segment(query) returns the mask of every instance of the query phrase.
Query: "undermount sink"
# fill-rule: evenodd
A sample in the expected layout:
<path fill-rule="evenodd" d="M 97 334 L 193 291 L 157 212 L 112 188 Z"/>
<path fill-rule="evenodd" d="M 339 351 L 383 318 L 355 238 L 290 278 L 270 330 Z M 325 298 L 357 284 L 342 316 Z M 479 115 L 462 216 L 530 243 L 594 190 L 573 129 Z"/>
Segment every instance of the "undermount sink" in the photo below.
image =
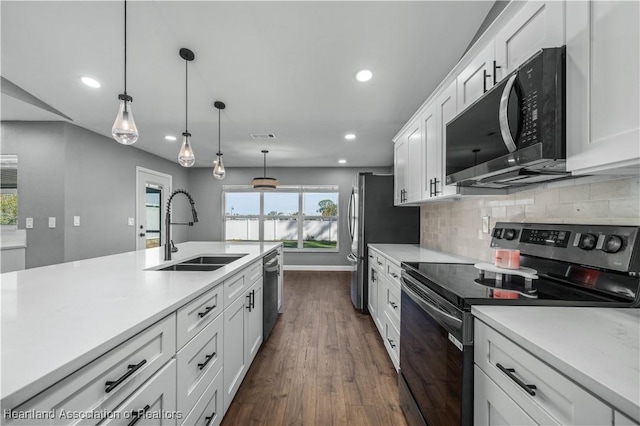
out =
<path fill-rule="evenodd" d="M 157 271 L 212 271 L 221 268 L 226 265 L 240 259 L 246 255 L 218 256 L 202 256 L 187 260 L 177 264 L 157 269 Z"/>

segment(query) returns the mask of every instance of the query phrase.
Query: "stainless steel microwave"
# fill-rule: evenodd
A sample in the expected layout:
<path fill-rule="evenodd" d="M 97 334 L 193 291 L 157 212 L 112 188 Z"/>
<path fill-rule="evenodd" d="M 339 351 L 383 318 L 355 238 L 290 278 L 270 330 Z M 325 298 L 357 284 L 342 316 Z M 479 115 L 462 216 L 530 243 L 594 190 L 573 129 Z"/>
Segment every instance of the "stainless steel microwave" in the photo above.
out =
<path fill-rule="evenodd" d="M 543 49 L 493 87 L 449 122 L 446 127 L 446 184 L 456 184 L 462 187 L 503 188 L 525 185 L 562 178 L 568 175 L 566 171 L 565 90 L 565 46 L 557 48 Z"/>

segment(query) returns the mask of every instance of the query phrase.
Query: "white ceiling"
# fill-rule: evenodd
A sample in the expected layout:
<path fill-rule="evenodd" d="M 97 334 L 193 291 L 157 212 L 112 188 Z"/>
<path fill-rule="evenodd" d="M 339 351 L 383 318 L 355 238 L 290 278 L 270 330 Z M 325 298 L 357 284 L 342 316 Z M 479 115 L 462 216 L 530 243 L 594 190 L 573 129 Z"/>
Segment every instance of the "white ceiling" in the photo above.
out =
<path fill-rule="evenodd" d="M 189 65 L 189 124 L 197 166 L 210 166 L 217 150 L 218 115 L 213 106 L 215 99 L 225 102 L 228 108 L 222 111 L 222 149 L 226 166 L 262 166 L 262 149 L 269 149 L 268 166 L 337 166 L 338 159 L 345 158 L 348 166 L 389 166 L 394 162 L 391 139 L 459 60 L 494 1 L 392 1 L 388 2 L 342 1 L 223 2 L 219 1 L 128 1 L 128 93 L 134 97 L 133 112 L 141 136 L 135 147 L 176 162 L 185 121 L 185 63 L 177 53 L 182 46 L 192 49 L 197 57 Z M 1 75 L 73 120 L 74 124 L 109 137 L 117 109 L 117 95 L 123 91 L 123 3 L 119 1 L 1 1 Z M 62 120 L 59 116 L 2 94 L 1 120 Z M 359 84 L 353 76 L 364 67 L 373 70 L 373 80 Z M 78 78 L 85 74 L 102 82 L 100 90 L 84 86 Z M 251 140 L 249 133 L 275 133 L 278 139 L 270 141 Z M 358 139 L 345 142 L 344 133 L 355 132 Z M 179 137 L 174 143 L 163 140 L 168 133 Z"/>

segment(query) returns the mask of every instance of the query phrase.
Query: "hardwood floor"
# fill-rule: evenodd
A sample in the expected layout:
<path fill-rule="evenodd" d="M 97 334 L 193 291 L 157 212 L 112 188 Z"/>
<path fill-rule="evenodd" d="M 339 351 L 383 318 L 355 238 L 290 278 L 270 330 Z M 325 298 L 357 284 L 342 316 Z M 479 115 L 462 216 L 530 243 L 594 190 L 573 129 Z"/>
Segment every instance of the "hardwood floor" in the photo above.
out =
<path fill-rule="evenodd" d="M 267 342 L 263 344 L 222 422 L 222 426 L 237 425 L 281 425 L 285 424 L 326 425 L 407 425 L 399 404 L 396 372 L 387 354 L 380 336 L 370 316 L 361 314 L 353 308 L 350 299 L 350 272 L 308 272 L 286 271 L 284 277 L 284 312 L 279 318 Z"/>

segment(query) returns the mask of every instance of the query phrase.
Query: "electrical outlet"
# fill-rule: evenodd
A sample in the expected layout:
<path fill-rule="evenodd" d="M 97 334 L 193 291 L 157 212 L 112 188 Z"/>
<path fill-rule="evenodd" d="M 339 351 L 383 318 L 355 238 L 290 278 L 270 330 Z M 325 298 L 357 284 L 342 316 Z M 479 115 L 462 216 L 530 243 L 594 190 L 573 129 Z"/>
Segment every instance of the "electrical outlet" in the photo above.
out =
<path fill-rule="evenodd" d="M 135 226 L 135 222 L 134 218 L 128 218 L 128 226 Z"/>
<path fill-rule="evenodd" d="M 34 218 L 28 217 L 27 216 L 25 223 L 26 230 L 27 229 L 33 229 L 34 224 L 33 219 Z"/>
<path fill-rule="evenodd" d="M 80 225 L 80 216 L 74 216 L 73 219 L 73 226 L 75 227 L 79 227 Z"/>
<path fill-rule="evenodd" d="M 482 219 L 482 232 L 486 234 L 489 234 L 490 230 L 490 216 L 483 216 Z"/>
<path fill-rule="evenodd" d="M 55 228 L 56 226 L 56 218 L 54 217 L 49 217 L 48 220 L 48 227 L 51 228 Z"/>

